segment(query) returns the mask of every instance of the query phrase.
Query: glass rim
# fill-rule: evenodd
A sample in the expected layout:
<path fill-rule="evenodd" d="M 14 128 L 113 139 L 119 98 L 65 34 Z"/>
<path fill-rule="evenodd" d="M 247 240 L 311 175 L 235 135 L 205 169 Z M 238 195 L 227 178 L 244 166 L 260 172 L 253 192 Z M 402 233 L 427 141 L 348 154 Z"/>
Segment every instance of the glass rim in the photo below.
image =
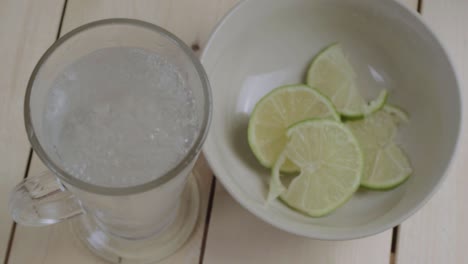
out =
<path fill-rule="evenodd" d="M 24 117 L 27 136 L 33 149 L 45 165 L 60 179 L 73 186 L 82 190 L 98 194 L 119 196 L 140 193 L 153 189 L 169 181 L 183 171 L 198 155 L 207 136 L 212 116 L 212 95 L 208 77 L 200 61 L 186 44 L 176 36 L 168 31 L 156 25 L 140 20 L 124 18 L 107 19 L 99 20 L 82 25 L 68 32 L 53 43 L 45 52 L 37 63 L 29 79 L 27 86 L 24 104 Z M 77 179 L 66 172 L 51 159 L 40 143 L 36 135 L 32 120 L 30 104 L 30 99 L 33 85 L 40 70 L 57 48 L 71 38 L 90 29 L 102 26 L 112 25 L 113 24 L 119 24 L 140 27 L 150 30 L 157 34 L 161 35 L 176 45 L 190 60 L 196 71 L 201 82 L 206 101 L 204 108 L 203 120 L 197 137 L 187 154 L 171 169 L 163 175 L 151 181 L 138 185 L 126 187 L 107 187 L 93 184 Z"/>

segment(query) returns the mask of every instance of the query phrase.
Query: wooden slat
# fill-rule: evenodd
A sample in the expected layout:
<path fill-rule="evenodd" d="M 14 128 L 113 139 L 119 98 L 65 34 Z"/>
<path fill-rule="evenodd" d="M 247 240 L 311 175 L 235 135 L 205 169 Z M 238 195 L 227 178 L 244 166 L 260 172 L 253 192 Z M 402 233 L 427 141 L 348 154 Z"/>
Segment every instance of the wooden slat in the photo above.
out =
<path fill-rule="evenodd" d="M 396 264 L 404 264 L 423 263 L 428 264 L 451 263 L 468 263 L 466 255 L 466 245 L 468 245 L 468 207 L 466 201 L 468 201 L 468 193 L 466 189 L 468 185 L 468 178 L 466 174 L 468 170 L 468 166 L 466 162 L 468 158 L 468 139 L 465 132 L 459 146 L 461 151 L 456 159 L 450 174 L 438 192 L 422 210 L 401 225 L 396 256 Z M 424 18 L 441 39 L 445 45 L 455 64 L 461 84 L 463 101 L 468 103 L 468 66 L 467 62 L 468 56 L 468 32 L 466 28 L 468 21 L 466 13 L 468 9 L 468 2 L 464 0 L 424 0 L 422 4 L 422 14 Z M 468 114 L 466 106 L 465 108 L 463 124 L 468 124 Z"/>
<path fill-rule="evenodd" d="M 204 260 L 205 264 L 214 264 L 221 263 L 226 264 L 249 263 L 263 264 L 276 263 L 330 263 L 389 264 L 391 232 L 387 232 L 365 239 L 340 242 L 331 242 L 308 239 L 289 234 L 267 224 L 249 213 L 230 197 L 218 181 L 212 212 L 212 215 Z"/>
<path fill-rule="evenodd" d="M 62 26 L 62 34 L 80 25 L 96 20 L 114 17 L 123 17 L 141 19 L 162 26 L 176 34 L 190 46 L 195 45 L 202 48 L 213 26 L 219 19 L 236 1 L 201 0 L 197 1 L 189 0 L 178 1 L 164 0 L 157 1 L 149 0 L 145 1 L 109 0 L 102 1 L 86 0 L 69 0 Z M 106 263 L 93 255 L 73 237 L 66 222 L 55 226 L 40 228 L 17 227 L 9 263 L 23 264 L 28 263 L 55 263 L 59 264 L 66 263 Z M 199 180 L 202 197 L 201 215 L 197 227 L 190 240 L 178 252 L 161 263 L 198 263 L 203 239 L 205 219 L 210 190 L 212 174 L 202 156 L 195 168 L 201 174 Z M 34 155 L 29 175 L 34 175 L 45 169 L 38 159 Z"/>
<path fill-rule="evenodd" d="M 402 2 L 410 8 L 415 9 L 413 10 L 417 10 L 418 6 L 419 0 L 400 0 L 398 1 Z"/>
<path fill-rule="evenodd" d="M 385 264 L 390 262 L 390 253 L 392 238 L 392 230 L 388 231 L 375 236 L 359 240 L 339 242 L 329 242 L 307 239 L 289 234 L 279 230 L 259 220 L 238 205 L 218 181 L 214 198 L 204 257 L 204 263 L 208 264 L 253 263 L 259 264 L 264 263 L 308 263 Z M 417 0 L 401 1 L 416 11 L 418 4 Z"/>
<path fill-rule="evenodd" d="M 163 0 L 125 1 L 104 0 L 96 1 L 89 0 L 83 1 L 71 0 L 63 23 L 64 33 L 82 24 L 96 20 L 108 18 L 122 17 L 139 19 L 159 25 L 175 34 L 185 42 L 189 46 L 197 45 L 202 48 L 207 40 L 212 29 L 216 23 L 238 0 L 177 0 L 179 1 Z"/>
<path fill-rule="evenodd" d="M 8 197 L 11 190 L 24 176 L 30 149 L 25 132 L 23 118 L 23 100 L 28 79 L 36 62 L 49 45 L 55 40 L 63 6 L 63 0 L 30 1 L 26 0 L 13 0 L 9 1 L 0 1 L 0 56 L 1 60 L 0 69 L 0 179 L 0 237 L 0 261 L 4 260 L 13 224 L 8 212 Z"/>

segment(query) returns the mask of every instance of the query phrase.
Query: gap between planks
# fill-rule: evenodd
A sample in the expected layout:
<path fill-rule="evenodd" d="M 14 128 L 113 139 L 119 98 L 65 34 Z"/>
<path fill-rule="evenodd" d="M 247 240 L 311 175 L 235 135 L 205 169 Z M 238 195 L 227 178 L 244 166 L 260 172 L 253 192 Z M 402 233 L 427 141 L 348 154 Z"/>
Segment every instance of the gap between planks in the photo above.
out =
<path fill-rule="evenodd" d="M 16 222 L 13 222 L 12 228 L 11 230 L 7 248 L 5 256 L 4 263 L 7 264 L 9 261 L 9 259 L 15 235 L 17 224 Z M 59 39 L 61 32 L 63 22 L 65 15 L 68 0 L 64 0 L 61 17 L 59 23 L 57 32 L 56 36 L 56 40 Z M 23 179 L 26 179 L 29 173 L 30 166 L 31 164 L 33 154 L 33 150 L 34 149 L 30 148 L 25 170 L 24 172 Z"/>
<path fill-rule="evenodd" d="M 398 252 L 397 251 L 398 245 L 398 241 L 399 229 L 400 225 L 399 225 L 395 227 L 394 227 L 392 231 L 391 251 L 390 260 L 390 264 L 397 264 L 397 262 L 396 261 Z M 422 14 L 423 4 L 423 0 L 418 0 L 417 3 L 416 10 L 420 15 Z"/>
<path fill-rule="evenodd" d="M 213 205 L 214 197 L 216 186 L 216 178 L 214 174 L 213 173 L 210 189 L 210 191 L 206 213 L 205 221 L 204 230 L 200 252 L 200 255 L 199 264 L 203 264 L 204 257 L 206 246 L 210 222 L 212 209 Z"/>
<path fill-rule="evenodd" d="M 15 235 L 17 224 L 16 222 L 13 222 L 12 227 L 10 234 L 4 261 L 5 264 L 8 263 L 13 242 Z M 30 148 L 26 165 L 26 167 L 23 177 L 24 180 L 27 177 L 31 163 L 33 152 L 32 148 Z"/>

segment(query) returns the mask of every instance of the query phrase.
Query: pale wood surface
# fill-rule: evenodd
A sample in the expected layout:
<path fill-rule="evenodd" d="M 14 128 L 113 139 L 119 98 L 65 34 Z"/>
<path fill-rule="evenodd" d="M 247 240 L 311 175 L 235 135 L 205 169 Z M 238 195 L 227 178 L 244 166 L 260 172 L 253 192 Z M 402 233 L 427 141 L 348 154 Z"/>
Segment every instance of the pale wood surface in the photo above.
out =
<path fill-rule="evenodd" d="M 204 263 L 209 264 L 216 264 L 221 263 L 226 264 L 249 263 L 263 264 L 276 263 L 292 263 L 296 264 L 321 263 L 331 264 L 335 263 L 364 264 L 389 264 L 391 240 L 391 232 L 386 232 L 369 238 L 350 241 L 338 242 L 313 240 L 300 237 L 284 232 L 265 223 L 248 212 L 229 196 L 218 181 L 217 186 L 207 241 Z"/>
<path fill-rule="evenodd" d="M 428 264 L 451 263 L 468 263 L 466 253 L 468 242 L 468 194 L 467 190 L 468 182 L 467 174 L 468 170 L 467 158 L 468 154 L 468 139 L 465 134 L 459 147 L 461 151 L 456 159 L 453 167 L 442 187 L 424 208 L 401 225 L 396 258 L 396 264 L 406 264 L 421 263 Z M 468 0 L 424 0 L 422 7 L 422 13 L 423 17 L 444 43 L 456 66 L 462 90 L 463 101 L 468 103 L 468 63 L 468 32 L 466 28 L 468 24 Z M 463 116 L 465 127 L 468 123 L 468 109 L 465 105 Z"/>
<path fill-rule="evenodd" d="M 418 2 L 420 1 L 417 0 L 397 0 L 403 3 L 407 6 L 412 9 L 417 10 L 418 6 Z"/>
<path fill-rule="evenodd" d="M 0 166 L 2 202 L 0 206 L 0 258 L 4 257 L 13 225 L 7 211 L 7 199 L 9 191 L 24 176 L 29 149 L 24 130 L 22 111 L 24 92 L 29 74 L 41 54 L 53 41 L 58 31 L 64 0 L 26 1 L 10 1 L 0 0 L 0 39 L 3 47 L 0 52 L 2 63 L 0 67 Z M 238 205 L 217 182 L 206 240 L 204 263 L 214 264 L 221 263 L 347 263 L 371 264 L 390 263 L 391 230 L 366 239 L 342 242 L 327 242 L 310 240 L 287 234 L 259 220 Z M 468 207 L 464 203 L 468 195 L 462 193 L 464 186 L 468 186 L 468 180 L 462 174 L 467 168 L 459 158 L 452 173 L 442 189 L 421 212 L 408 220 L 400 227 L 395 264 L 420 263 L 467 263 L 462 253 L 462 247 L 468 244 L 468 231 L 465 224 L 468 220 Z M 157 24 L 173 32 L 190 46 L 203 48 L 214 25 L 238 0 L 142 0 L 138 1 L 116 0 L 69 0 L 62 24 L 62 34 L 82 24 L 103 18 L 120 17 L 136 18 Z M 9 263 L 21 264 L 28 263 L 104 263 L 85 249 L 71 234 L 67 223 L 43 228 L 30 228 L 17 226 L 10 253 Z M 424 0 L 422 14 L 447 45 L 458 67 L 462 83 L 465 83 L 468 35 L 463 27 L 468 21 L 464 13 L 468 10 L 468 3 L 464 0 Z M 199 225 L 188 243 L 174 255 L 162 263 L 199 263 L 201 253 L 212 176 L 206 162 L 202 158 L 197 164 L 203 196 L 202 209 Z M 33 156 L 29 175 L 34 175 L 46 168 Z M 419 0 L 402 0 L 411 8 L 416 9 Z M 468 147 L 466 139 L 462 145 Z"/>
<path fill-rule="evenodd" d="M 38 59 L 49 46 L 55 40 L 62 12 L 63 0 L 50 0 L 40 1 L 16 0 L 7 1 L 3 0 L 0 4 L 0 114 L 0 204 L 0 261 L 4 260 L 12 228 L 12 220 L 8 213 L 8 197 L 11 190 L 24 176 L 30 149 L 26 136 L 23 119 L 23 103 L 26 86 L 29 76 Z"/>
<path fill-rule="evenodd" d="M 195 44 L 202 48 L 207 40 L 215 23 L 239 0 L 179 0 L 175 1 L 167 0 L 141 0 L 137 1 L 113 0 L 101 0 L 97 1 L 87 0 L 82 1 L 78 0 L 69 0 L 63 23 L 63 30 L 66 32 L 76 27 L 85 23 L 100 19 L 120 17 L 140 19 L 152 23 L 156 24 L 174 33 L 188 45 L 191 46 Z"/>

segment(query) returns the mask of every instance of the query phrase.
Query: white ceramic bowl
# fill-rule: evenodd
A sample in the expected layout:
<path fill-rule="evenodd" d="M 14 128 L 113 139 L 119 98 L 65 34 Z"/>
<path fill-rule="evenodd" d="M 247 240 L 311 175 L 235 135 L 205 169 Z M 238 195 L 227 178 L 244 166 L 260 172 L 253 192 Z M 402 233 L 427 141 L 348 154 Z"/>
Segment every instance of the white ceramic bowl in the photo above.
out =
<path fill-rule="evenodd" d="M 218 26 L 212 35 L 201 58 L 212 84 L 214 106 L 212 124 L 204 149 L 205 154 L 217 177 L 232 196 L 249 211 L 270 224 L 295 234 L 313 238 L 337 240 L 357 238 L 381 232 L 398 224 L 412 214 L 430 198 L 442 181 L 454 154 L 460 132 L 461 112 L 460 91 L 452 64 L 440 42 L 415 13 L 396 1 L 354 0 L 247 0 L 235 7 Z M 269 171 L 258 163 L 247 145 L 247 127 L 249 116 L 256 102 L 271 89 L 284 84 L 303 82 L 306 69 L 312 58 L 318 51 L 333 42 L 340 42 L 356 70 L 363 93 L 371 98 L 377 94 L 379 89 L 388 89 L 390 102 L 400 106 L 409 112 L 412 122 L 402 131 L 401 140 L 405 150 L 409 154 L 414 170 L 412 178 L 399 188 L 386 192 L 359 190 L 348 203 L 330 215 L 322 218 L 311 218 L 291 210 L 279 201 L 265 207 Z"/>

